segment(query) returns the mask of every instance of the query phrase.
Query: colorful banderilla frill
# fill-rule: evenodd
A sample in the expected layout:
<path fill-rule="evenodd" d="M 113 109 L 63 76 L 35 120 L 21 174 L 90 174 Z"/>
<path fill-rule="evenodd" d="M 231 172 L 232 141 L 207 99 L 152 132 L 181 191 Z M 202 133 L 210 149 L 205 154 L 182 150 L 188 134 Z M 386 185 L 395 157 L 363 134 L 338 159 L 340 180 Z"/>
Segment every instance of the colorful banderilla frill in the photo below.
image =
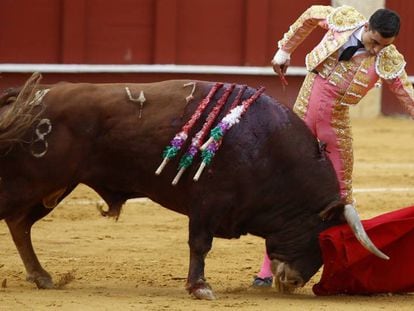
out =
<path fill-rule="evenodd" d="M 187 151 L 180 160 L 179 165 L 179 170 L 177 174 L 172 182 L 172 185 L 176 185 L 184 172 L 192 163 L 194 158 L 197 154 L 200 147 L 206 135 L 210 129 L 213 123 L 216 119 L 222 108 L 226 103 L 228 98 L 233 90 L 236 84 L 231 84 L 224 92 L 222 96 L 209 114 L 201 130 L 192 138 L 192 142 Z"/>
<path fill-rule="evenodd" d="M 221 144 L 225 134 L 232 126 L 240 121 L 241 116 L 245 113 L 252 103 L 256 101 L 259 96 L 264 92 L 265 88 L 261 87 L 260 89 L 255 92 L 256 93 L 246 100 L 244 100 L 242 104 L 233 108 L 229 112 L 216 127 L 211 130 L 210 138 L 207 143 L 202 146 L 202 158 L 203 160 L 200 165 L 193 179 L 195 181 L 197 181 L 205 167 L 210 164 Z"/>
<path fill-rule="evenodd" d="M 176 156 L 186 140 L 187 140 L 189 132 L 199 118 L 210 102 L 216 91 L 222 87 L 224 83 L 216 83 L 212 88 L 208 94 L 200 103 L 195 112 L 190 119 L 182 128 L 180 132 L 176 134 L 174 138 L 171 140 L 170 145 L 165 148 L 163 154 L 163 161 L 157 169 L 155 173 L 157 175 L 161 174 L 168 161 Z"/>

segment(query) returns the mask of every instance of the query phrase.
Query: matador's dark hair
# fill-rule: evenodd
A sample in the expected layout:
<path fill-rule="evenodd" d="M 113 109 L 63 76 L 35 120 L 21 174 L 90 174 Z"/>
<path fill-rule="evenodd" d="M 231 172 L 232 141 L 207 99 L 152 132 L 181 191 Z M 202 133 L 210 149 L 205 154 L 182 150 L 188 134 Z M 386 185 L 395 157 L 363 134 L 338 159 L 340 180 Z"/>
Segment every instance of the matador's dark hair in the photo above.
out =
<path fill-rule="evenodd" d="M 376 31 L 384 38 L 388 38 L 397 36 L 399 32 L 400 28 L 400 19 L 399 15 L 395 12 L 391 10 L 387 9 L 379 9 L 369 18 L 369 25 L 370 29 Z"/>

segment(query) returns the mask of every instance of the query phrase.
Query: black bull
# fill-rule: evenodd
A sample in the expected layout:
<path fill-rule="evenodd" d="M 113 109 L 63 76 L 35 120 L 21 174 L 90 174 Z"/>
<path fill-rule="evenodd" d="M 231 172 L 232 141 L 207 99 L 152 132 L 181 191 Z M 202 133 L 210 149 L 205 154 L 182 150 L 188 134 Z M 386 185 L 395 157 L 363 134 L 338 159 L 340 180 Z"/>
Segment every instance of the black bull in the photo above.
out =
<path fill-rule="evenodd" d="M 213 294 L 204 276 L 204 258 L 211 248 L 213 237 L 237 238 L 248 233 L 265 238 L 268 255 L 276 263 L 284 263 L 278 276 L 293 285 L 303 285 L 322 265 L 317 236 L 322 230 L 342 222 L 343 206 L 339 199 L 338 183 L 331 164 L 306 126 L 293 112 L 263 93 L 225 136 L 216 156 L 197 181 L 192 181 L 200 161 L 196 159 L 183 175 L 176 186 L 170 184 L 176 175 L 179 158 L 186 151 L 187 143 L 176 158 L 171 160 L 160 175 L 153 174 L 162 160 L 162 152 L 174 136 L 193 115 L 200 101 L 205 98 L 214 83 L 199 81 L 169 81 L 145 84 L 81 84 L 61 83 L 54 85 L 38 85 L 41 75 L 33 75 L 23 88 L 7 90 L 0 99 L 0 178 L 0 218 L 5 220 L 27 271 L 28 280 L 35 282 L 39 288 L 53 288 L 51 276 L 42 268 L 33 249 L 30 234 L 32 225 L 47 214 L 80 183 L 86 184 L 97 192 L 108 205 L 108 211 L 101 211 L 105 215 L 118 217 L 124 202 L 130 198 L 147 197 L 167 208 L 189 216 L 189 237 L 190 259 L 187 286 L 188 291 L 199 298 L 212 298 Z M 211 108 L 209 106 L 190 130 L 188 141 L 202 126 Z M 217 121 L 221 120 L 240 87 L 236 85 Z M 242 98 L 248 98 L 256 91 L 248 87 Z M 225 85 L 214 97 L 213 103 L 222 95 Z M 136 100 L 142 90 L 146 102 Z M 49 89 L 42 97 L 36 90 Z M 188 97 L 194 87 L 193 98 Z"/>

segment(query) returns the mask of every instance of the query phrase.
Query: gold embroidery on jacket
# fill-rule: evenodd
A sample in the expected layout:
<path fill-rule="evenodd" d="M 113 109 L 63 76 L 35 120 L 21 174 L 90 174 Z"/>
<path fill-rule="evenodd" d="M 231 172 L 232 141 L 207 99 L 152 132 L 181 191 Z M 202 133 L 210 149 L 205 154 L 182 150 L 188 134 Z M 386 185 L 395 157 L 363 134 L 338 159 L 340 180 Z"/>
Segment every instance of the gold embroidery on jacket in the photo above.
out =
<path fill-rule="evenodd" d="M 395 46 L 391 44 L 391 45 L 385 47 L 378 53 L 377 58 L 375 64 L 375 68 L 377 73 L 381 78 L 386 79 L 393 79 L 401 75 L 404 70 L 406 63 L 402 54 L 399 53 Z"/>
<path fill-rule="evenodd" d="M 331 125 L 336 134 L 337 138 L 337 142 L 340 153 L 342 163 L 343 171 L 343 181 L 345 189 L 341 189 L 342 195 L 345 200 L 345 203 L 353 203 L 352 177 L 353 169 L 353 156 L 352 135 L 352 131 L 350 123 L 349 111 L 349 107 L 337 104 L 333 107 Z"/>
<path fill-rule="evenodd" d="M 354 105 L 358 104 L 362 97 L 366 95 L 370 88 L 371 83 L 371 79 L 368 74 L 368 69 L 374 65 L 375 59 L 374 55 L 369 57 L 365 57 L 362 61 L 360 65 L 348 87 L 344 93 L 344 97 L 340 100 L 340 104 L 345 105 Z"/>
<path fill-rule="evenodd" d="M 317 67 L 321 63 L 326 59 L 333 53 L 337 51 L 349 38 L 352 33 L 353 33 L 354 29 L 352 30 L 340 33 L 335 37 L 331 28 L 326 35 L 318 45 L 310 52 L 306 55 L 305 61 L 306 67 L 308 71 L 311 71 Z"/>
<path fill-rule="evenodd" d="M 304 12 L 290 27 L 288 31 L 278 43 L 278 47 L 283 49 L 287 52 L 292 52 L 306 37 L 317 25 L 319 20 L 325 19 L 333 10 L 332 6 L 313 5 Z M 289 44 L 289 49 L 284 46 L 295 36 L 295 40 Z"/>
<path fill-rule="evenodd" d="M 341 32 L 349 30 L 358 28 L 366 23 L 366 18 L 359 12 L 355 8 L 348 6 L 344 5 L 335 9 L 327 18 L 327 21 L 330 28 L 338 32 Z"/>
<path fill-rule="evenodd" d="M 305 78 L 298 95 L 294 106 L 293 111 L 302 119 L 304 119 L 306 112 L 307 112 L 309 100 L 311 93 L 312 88 L 316 74 L 312 73 L 308 73 Z"/>
<path fill-rule="evenodd" d="M 348 6 L 342 6 L 334 10 L 327 16 L 327 20 L 329 27 L 329 29 L 325 36 L 319 44 L 307 55 L 305 59 L 307 70 L 311 71 L 323 61 L 332 53 L 338 50 L 349 38 L 354 31 L 366 23 L 365 17 L 353 8 Z"/>

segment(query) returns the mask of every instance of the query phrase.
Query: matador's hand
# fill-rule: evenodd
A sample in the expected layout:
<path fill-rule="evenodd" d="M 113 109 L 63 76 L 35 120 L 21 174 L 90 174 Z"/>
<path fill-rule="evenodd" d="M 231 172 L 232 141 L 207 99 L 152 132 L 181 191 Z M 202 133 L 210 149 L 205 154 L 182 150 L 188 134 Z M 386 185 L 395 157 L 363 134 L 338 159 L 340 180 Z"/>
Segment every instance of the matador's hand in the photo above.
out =
<path fill-rule="evenodd" d="M 272 63 L 273 69 L 276 74 L 279 75 L 280 78 L 283 86 L 286 86 L 288 84 L 286 79 L 285 76 L 286 71 L 290 64 L 290 54 L 280 49 L 276 52 L 276 53 L 271 63 Z"/>

